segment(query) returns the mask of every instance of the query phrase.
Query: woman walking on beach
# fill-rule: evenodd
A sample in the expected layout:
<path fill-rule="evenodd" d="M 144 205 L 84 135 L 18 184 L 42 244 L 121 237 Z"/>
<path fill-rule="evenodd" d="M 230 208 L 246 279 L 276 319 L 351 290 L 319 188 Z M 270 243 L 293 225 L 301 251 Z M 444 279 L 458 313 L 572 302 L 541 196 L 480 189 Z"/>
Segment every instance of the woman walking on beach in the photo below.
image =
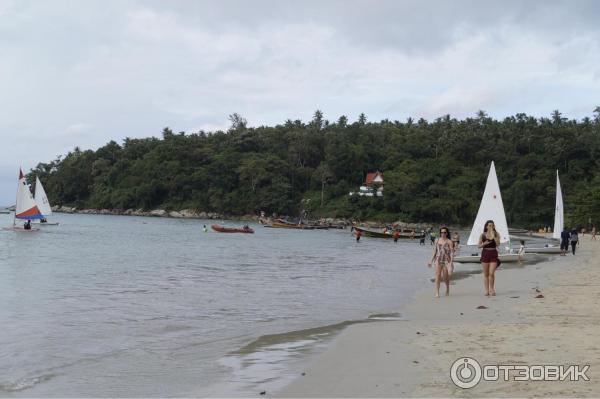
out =
<path fill-rule="evenodd" d="M 449 296 L 449 277 L 453 270 L 453 258 L 454 254 L 453 243 L 450 238 L 450 231 L 445 227 L 441 227 L 439 231 L 440 237 L 436 240 L 431 260 L 427 263 L 430 268 L 435 261 L 435 297 L 439 298 L 440 281 L 442 277 L 446 285 L 446 296 Z"/>
<path fill-rule="evenodd" d="M 482 266 L 484 281 L 484 288 L 486 297 L 490 295 L 494 296 L 496 295 L 494 287 L 495 281 L 495 273 L 498 263 L 498 255 L 497 248 L 500 244 L 500 236 L 496 230 L 493 220 L 489 220 L 485 223 L 484 230 L 479 239 L 478 247 L 483 249 L 480 260 Z"/>
<path fill-rule="evenodd" d="M 576 249 L 576 247 L 578 243 L 578 234 L 576 229 L 573 229 L 571 233 L 570 239 L 571 243 L 572 250 L 572 254 L 575 255 Z"/>

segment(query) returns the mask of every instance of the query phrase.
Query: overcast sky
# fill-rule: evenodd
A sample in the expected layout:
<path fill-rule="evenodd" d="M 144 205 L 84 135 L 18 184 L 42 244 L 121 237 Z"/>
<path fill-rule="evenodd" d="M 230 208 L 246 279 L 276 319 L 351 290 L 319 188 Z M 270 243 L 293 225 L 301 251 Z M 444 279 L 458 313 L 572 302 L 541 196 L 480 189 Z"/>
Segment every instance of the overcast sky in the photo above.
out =
<path fill-rule="evenodd" d="M 0 204 L 14 204 L 18 168 L 30 169 L 40 162 L 47 162 L 77 146 L 94 149 L 113 139 L 120 143 L 125 137 L 159 136 L 165 126 L 188 132 L 228 128 L 227 115 L 237 111 L 247 119 L 250 126 L 271 125 L 290 119 L 309 120 L 317 108 L 331 121 L 346 114 L 352 122 L 363 111 L 369 120 L 419 118 L 433 119 L 447 113 L 461 119 L 482 109 L 497 119 L 520 112 L 547 117 L 556 108 L 567 118 L 591 117 L 600 100 L 600 1 L 224 1 L 102 1 L 0 0 Z"/>

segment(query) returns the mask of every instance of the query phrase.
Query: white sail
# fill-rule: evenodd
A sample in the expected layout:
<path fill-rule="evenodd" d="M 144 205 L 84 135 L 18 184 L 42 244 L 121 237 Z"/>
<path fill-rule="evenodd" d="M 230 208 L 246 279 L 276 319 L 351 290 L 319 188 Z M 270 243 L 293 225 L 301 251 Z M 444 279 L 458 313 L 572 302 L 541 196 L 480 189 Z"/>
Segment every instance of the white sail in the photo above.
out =
<path fill-rule="evenodd" d="M 26 182 L 23 174 L 20 169 L 18 184 L 16 203 L 15 218 L 32 220 L 36 219 L 40 219 L 42 216 L 32 195 L 29 186 Z"/>
<path fill-rule="evenodd" d="M 484 230 L 484 225 L 487 220 L 494 220 L 495 228 L 500 236 L 500 242 L 509 242 L 509 236 L 507 223 L 498 181 L 497 178 L 494 163 L 492 161 L 484 192 L 476 218 L 468 240 L 468 245 L 477 245 L 480 237 Z"/>
<path fill-rule="evenodd" d="M 564 227 L 564 214 L 562 192 L 560 182 L 558 174 L 558 169 L 556 173 L 557 174 L 556 181 L 556 187 L 555 216 L 554 223 L 553 238 L 557 239 L 561 239 L 561 233 Z"/>
<path fill-rule="evenodd" d="M 36 176 L 35 196 L 35 200 L 41 213 L 46 217 L 52 215 L 52 210 L 50 205 L 45 191 L 39 178 Z"/>

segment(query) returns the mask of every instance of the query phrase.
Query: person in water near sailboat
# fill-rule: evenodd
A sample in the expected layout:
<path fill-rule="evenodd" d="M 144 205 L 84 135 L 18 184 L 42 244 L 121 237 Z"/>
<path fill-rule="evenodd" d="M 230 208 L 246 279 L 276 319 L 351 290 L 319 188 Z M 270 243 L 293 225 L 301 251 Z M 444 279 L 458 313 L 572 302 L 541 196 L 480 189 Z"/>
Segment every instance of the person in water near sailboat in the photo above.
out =
<path fill-rule="evenodd" d="M 435 263 L 435 297 L 439 298 L 440 281 L 443 277 L 446 287 L 446 296 L 449 296 L 449 277 L 453 271 L 453 258 L 454 254 L 453 243 L 450 238 L 450 234 L 449 229 L 445 227 L 441 227 L 439 231 L 440 237 L 435 242 L 434 248 L 430 262 L 428 262 L 428 267 L 432 267 L 432 263 Z"/>
<path fill-rule="evenodd" d="M 24 230 L 30 230 L 32 229 L 31 225 L 31 221 L 29 220 L 27 220 L 24 224 Z"/>
<path fill-rule="evenodd" d="M 483 272 L 484 287 L 485 295 L 487 296 L 491 295 L 496 296 L 495 287 L 495 272 L 498 265 L 498 254 L 497 249 L 500 244 L 500 236 L 495 227 L 494 220 L 487 220 L 484 226 L 484 230 L 479 239 L 478 247 L 482 249 L 482 252 L 480 260 Z"/>

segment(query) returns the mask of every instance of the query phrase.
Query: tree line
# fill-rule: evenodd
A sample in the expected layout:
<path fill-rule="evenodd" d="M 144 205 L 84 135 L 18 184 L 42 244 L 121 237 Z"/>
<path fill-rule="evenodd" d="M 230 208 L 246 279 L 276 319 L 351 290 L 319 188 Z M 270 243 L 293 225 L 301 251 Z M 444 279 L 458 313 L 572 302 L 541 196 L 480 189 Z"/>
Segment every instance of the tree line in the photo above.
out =
<path fill-rule="evenodd" d="M 77 149 L 48 163 L 41 163 L 29 173 L 29 182 L 37 174 L 44 183 L 51 203 L 81 208 L 114 209 L 193 209 L 230 215 L 256 214 L 260 212 L 295 215 L 305 210 L 313 217 L 325 216 L 362 219 L 471 225 L 477 211 L 491 161 L 495 163 L 509 226 L 530 227 L 553 225 L 556 169 L 560 175 L 564 198 L 566 225 L 583 227 L 600 222 L 600 107 L 596 107 L 591 118 L 570 121 L 555 110 L 548 118 L 538 118 L 521 113 L 497 121 L 480 110 L 474 117 L 458 120 L 448 115 L 429 121 L 422 119 L 368 121 L 364 113 L 352 124 L 345 115 L 334 122 L 327 121 L 319 110 L 310 121 L 290 120 L 275 126 L 248 127 L 246 120 L 238 114 L 230 115 L 231 125 L 228 131 L 186 133 L 164 128 L 161 138 L 125 139 L 121 144 L 111 141 L 95 151 Z M 385 182 L 383 198 L 348 196 L 349 191 L 356 191 L 368 172 L 382 171 Z"/>

